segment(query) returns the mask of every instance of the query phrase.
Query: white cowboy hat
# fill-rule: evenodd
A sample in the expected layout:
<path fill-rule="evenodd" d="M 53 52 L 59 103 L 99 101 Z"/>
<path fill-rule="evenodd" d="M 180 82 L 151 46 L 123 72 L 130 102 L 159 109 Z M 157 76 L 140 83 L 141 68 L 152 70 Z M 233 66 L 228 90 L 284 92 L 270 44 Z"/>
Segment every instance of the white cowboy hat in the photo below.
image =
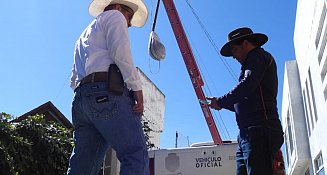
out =
<path fill-rule="evenodd" d="M 148 16 L 148 11 L 145 4 L 144 4 L 143 0 L 93 0 L 89 6 L 89 12 L 91 16 L 96 17 L 101 13 L 104 11 L 105 7 L 106 7 L 110 4 L 120 4 L 125 5 L 131 8 L 134 12 L 134 13 L 133 17 L 131 21 L 131 25 L 136 27 L 140 27 L 144 26 Z"/>

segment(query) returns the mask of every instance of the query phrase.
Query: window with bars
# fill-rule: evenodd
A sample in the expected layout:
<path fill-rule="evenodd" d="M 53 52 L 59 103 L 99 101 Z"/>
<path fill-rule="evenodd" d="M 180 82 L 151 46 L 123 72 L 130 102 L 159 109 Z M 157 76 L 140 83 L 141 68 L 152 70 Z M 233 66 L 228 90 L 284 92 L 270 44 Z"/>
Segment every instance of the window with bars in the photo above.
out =
<path fill-rule="evenodd" d="M 290 150 L 290 154 L 291 156 L 294 148 L 294 144 L 293 141 L 294 143 L 292 132 L 292 128 L 290 116 L 291 116 L 291 111 L 289 107 L 287 115 L 287 127 L 288 137 Z"/>
<path fill-rule="evenodd" d="M 314 91 L 313 86 L 314 88 L 311 74 L 311 69 L 309 69 L 308 74 L 310 89 L 310 90 L 312 101 L 313 112 L 315 121 L 319 120 L 318 119 L 317 111 L 316 106 L 316 100 Z"/>
<path fill-rule="evenodd" d="M 305 173 L 304 175 L 310 175 L 310 169 L 308 168 Z"/>
<path fill-rule="evenodd" d="M 319 50 L 318 57 L 318 62 L 320 66 L 320 64 L 326 47 L 327 41 L 327 30 L 325 30 L 321 45 Z"/>
<path fill-rule="evenodd" d="M 286 162 L 289 167 L 290 165 L 291 161 L 290 163 L 291 152 L 289 150 L 289 146 L 288 141 L 285 141 L 286 155 L 286 161 L 288 162 Z M 287 134 L 286 136 L 286 140 L 289 140 Z"/>
<path fill-rule="evenodd" d="M 321 77 L 321 82 L 324 83 L 327 73 L 327 60 L 326 58 L 322 67 L 320 75 Z"/>
<path fill-rule="evenodd" d="M 311 132 L 310 121 L 309 115 L 310 115 L 308 112 L 307 97 L 306 99 L 307 95 L 306 97 L 306 92 L 307 91 L 303 90 L 303 102 L 305 103 L 303 103 L 305 111 L 305 116 L 307 129 L 309 136 L 311 136 Z"/>
<path fill-rule="evenodd" d="M 311 100 L 312 100 L 310 97 L 309 90 L 308 81 L 305 82 L 306 87 L 305 85 L 306 94 L 305 92 L 307 101 L 307 106 L 306 106 L 308 109 L 310 118 L 309 116 L 309 119 L 311 124 L 311 128 L 313 131 L 314 127 L 314 122 L 313 117 L 314 119 L 313 114 L 314 116 L 312 109 L 312 104 Z"/>
<path fill-rule="evenodd" d="M 321 152 L 320 152 L 314 161 L 315 162 L 316 174 L 319 175 L 325 175 L 324 167 L 323 158 Z"/>
<path fill-rule="evenodd" d="M 324 3 L 323 9 L 320 17 L 319 24 L 316 36 L 315 43 L 316 48 L 318 47 L 320 39 L 322 32 L 323 27 L 326 16 L 326 3 Z"/>

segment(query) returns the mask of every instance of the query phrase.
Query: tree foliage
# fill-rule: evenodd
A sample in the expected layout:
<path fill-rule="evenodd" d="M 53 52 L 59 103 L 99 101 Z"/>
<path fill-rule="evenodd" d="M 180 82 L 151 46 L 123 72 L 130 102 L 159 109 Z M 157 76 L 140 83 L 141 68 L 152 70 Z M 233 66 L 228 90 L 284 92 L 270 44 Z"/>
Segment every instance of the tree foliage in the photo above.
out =
<path fill-rule="evenodd" d="M 13 116 L 5 113 L 0 113 L 0 175 L 45 175 L 43 174 L 52 175 L 61 175 L 66 174 L 70 156 L 73 146 L 73 139 L 72 135 L 73 131 L 65 128 L 55 122 L 45 121 L 42 115 L 31 116 L 24 120 L 18 123 L 12 123 Z M 149 132 L 156 132 L 149 127 L 149 122 L 143 120 L 142 123 L 148 149 L 155 148 L 154 144 L 150 140 Z"/>
<path fill-rule="evenodd" d="M 72 131 L 63 127 L 57 123 L 49 121 L 46 122 L 41 115 L 32 116 L 19 123 L 14 124 L 10 122 L 13 118 L 10 114 L 2 113 L 0 115 L 0 175 L 31 175 L 29 174 L 37 175 L 42 175 L 46 174 L 51 175 L 56 175 L 65 174 L 67 169 L 70 154 L 73 146 Z"/>

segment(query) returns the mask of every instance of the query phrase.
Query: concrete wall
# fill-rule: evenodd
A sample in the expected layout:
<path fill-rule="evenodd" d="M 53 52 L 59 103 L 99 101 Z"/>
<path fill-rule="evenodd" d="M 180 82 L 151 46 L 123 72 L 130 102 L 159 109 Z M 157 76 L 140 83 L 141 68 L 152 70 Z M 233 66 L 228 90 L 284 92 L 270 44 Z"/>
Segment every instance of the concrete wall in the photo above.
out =
<path fill-rule="evenodd" d="M 160 135 L 163 130 L 164 124 L 165 99 L 164 95 L 156 85 L 139 69 L 138 69 L 143 84 L 142 89 L 143 87 L 144 105 L 144 113 L 143 120 L 148 121 L 150 127 L 153 131 L 149 133 L 150 139 L 150 140 L 154 145 L 157 148 L 161 147 L 160 146 Z"/>
<path fill-rule="evenodd" d="M 297 62 L 295 61 L 289 61 L 285 63 L 284 82 L 283 94 L 282 109 L 282 118 L 283 130 L 285 134 L 285 148 L 286 150 L 284 158 L 286 159 L 285 164 L 286 162 L 288 168 L 287 171 L 288 174 L 300 174 L 306 170 L 311 164 L 310 153 L 308 138 L 306 123 L 303 101 L 301 89 L 300 82 L 299 74 L 297 66 Z"/>

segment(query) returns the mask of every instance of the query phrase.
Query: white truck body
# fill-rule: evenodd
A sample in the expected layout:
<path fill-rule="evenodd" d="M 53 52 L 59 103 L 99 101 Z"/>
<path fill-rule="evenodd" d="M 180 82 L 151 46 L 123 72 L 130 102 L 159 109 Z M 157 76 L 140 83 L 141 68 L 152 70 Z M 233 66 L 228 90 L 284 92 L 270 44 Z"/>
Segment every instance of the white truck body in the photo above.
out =
<path fill-rule="evenodd" d="M 235 156 L 237 145 L 234 141 L 233 143 L 226 143 L 222 145 L 216 145 L 195 147 L 179 148 L 169 149 L 153 150 L 149 151 L 150 163 L 150 167 L 151 175 L 231 175 L 235 174 L 236 170 L 236 163 Z"/>

